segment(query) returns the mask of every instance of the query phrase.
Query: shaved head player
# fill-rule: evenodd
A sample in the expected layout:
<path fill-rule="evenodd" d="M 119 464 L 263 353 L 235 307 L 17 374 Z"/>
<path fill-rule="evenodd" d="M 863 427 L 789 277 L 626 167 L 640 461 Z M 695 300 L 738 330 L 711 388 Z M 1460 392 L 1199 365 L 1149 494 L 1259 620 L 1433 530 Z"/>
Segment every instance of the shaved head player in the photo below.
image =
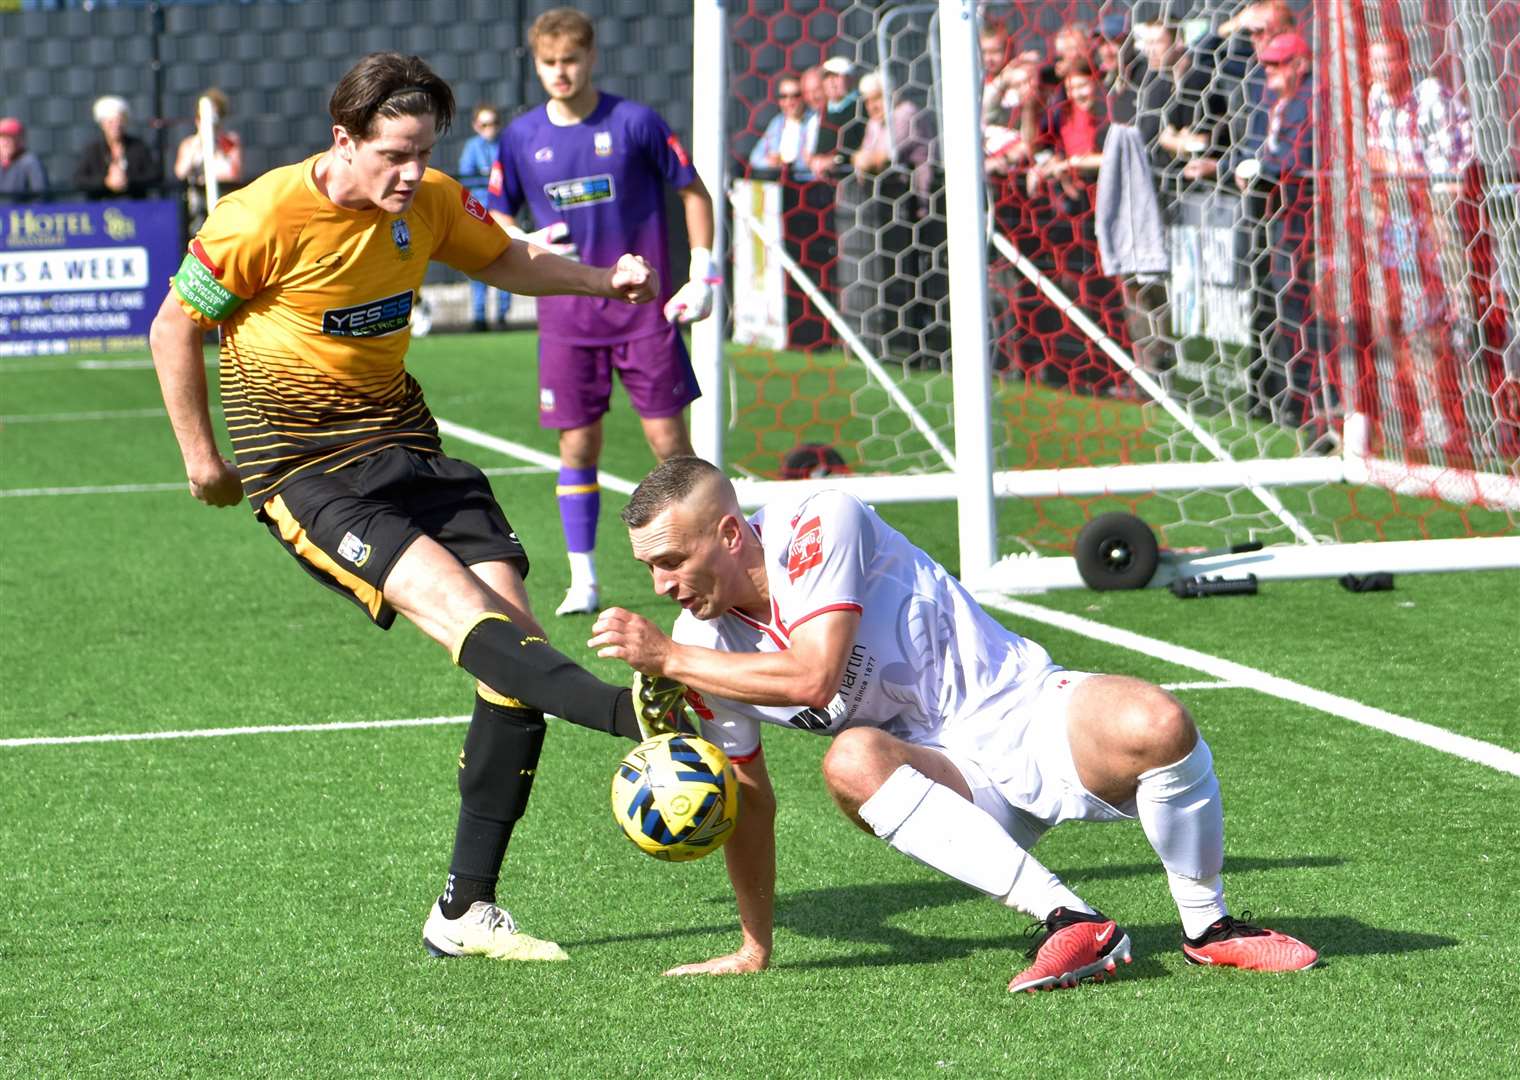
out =
<path fill-rule="evenodd" d="M 1183 925 L 1182 952 L 1191 963 L 1267 971 L 1299 970 L 1317 962 L 1314 948 L 1231 915 L 1223 900 L 1223 807 L 1210 749 L 1181 704 L 1164 690 L 1134 678 L 1068 671 L 1054 664 L 1044 649 L 992 619 L 947 571 L 858 500 L 838 490 L 791 496 L 745 517 L 728 478 L 706 461 L 685 456 L 664 462 L 637 487 L 623 513 L 635 557 L 648 567 L 655 591 L 682 606 L 669 637 L 641 616 L 616 607 L 600 614 L 590 645 L 647 673 L 685 683 L 705 736 L 727 751 L 742 787 L 742 812 L 725 852 L 743 936 L 737 951 L 669 973 L 742 973 L 765 968 L 771 957 L 775 859 L 773 794 L 761 747 L 761 728 L 768 723 L 832 738 L 822 763 L 823 781 L 846 818 L 896 849 L 1043 923 L 1030 966 L 1013 977 L 1010 991 L 1064 988 L 1111 973 L 1131 956 L 1129 935 L 1083 900 L 1029 853 L 1042 834 L 1060 822 L 1137 820 L 1163 867 Z"/>

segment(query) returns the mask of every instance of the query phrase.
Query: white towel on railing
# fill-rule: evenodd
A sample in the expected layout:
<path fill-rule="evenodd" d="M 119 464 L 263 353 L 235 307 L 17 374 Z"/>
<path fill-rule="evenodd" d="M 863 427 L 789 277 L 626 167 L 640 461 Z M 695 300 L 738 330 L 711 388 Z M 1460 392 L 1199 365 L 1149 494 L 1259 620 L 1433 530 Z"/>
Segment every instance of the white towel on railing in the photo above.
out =
<path fill-rule="evenodd" d="M 1099 252 L 1104 274 L 1110 275 L 1166 273 L 1170 270 L 1164 224 L 1151 173 L 1149 157 L 1141 132 L 1131 125 L 1112 125 L 1108 131 L 1099 172 L 1094 218 Z"/>

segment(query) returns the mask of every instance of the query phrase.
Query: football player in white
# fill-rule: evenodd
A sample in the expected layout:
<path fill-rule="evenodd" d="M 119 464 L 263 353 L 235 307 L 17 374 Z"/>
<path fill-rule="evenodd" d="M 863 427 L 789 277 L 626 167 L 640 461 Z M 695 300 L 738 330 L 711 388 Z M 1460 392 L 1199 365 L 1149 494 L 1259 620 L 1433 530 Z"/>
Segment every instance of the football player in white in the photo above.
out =
<path fill-rule="evenodd" d="M 1292 937 L 1232 917 L 1223 901 L 1223 809 L 1210 751 L 1182 704 L 1160 688 L 1131 677 L 1070 672 L 1054 664 L 1044 649 L 993 620 L 945 569 L 850 494 L 829 490 L 767 505 L 746 519 L 723 473 L 696 457 L 666 460 L 639 485 L 623 513 L 635 556 L 650 568 L 654 590 L 683 607 L 669 637 L 644 617 L 613 607 L 597 617 L 589 644 L 600 656 L 621 659 L 646 676 L 645 683 L 673 696 L 684 687 L 705 736 L 728 752 L 742 785 L 740 821 L 725 851 L 739 912 L 743 942 L 733 953 L 672 969 L 668 974 L 739 973 L 764 969 L 771 957 L 775 871 L 774 798 L 759 739 L 762 722 L 832 735 L 821 769 L 829 792 L 848 818 L 902 852 L 1044 923 L 1029 966 L 1009 983 L 1009 990 L 1055 989 L 1109 974 L 1131 959 L 1129 935 L 1082 900 L 1029 853 L 1041 835 L 1058 822 L 1138 820 L 1164 868 L 1182 919 L 1184 955 L 1193 963 L 1272 971 L 1310 968 L 1318 953 Z"/>

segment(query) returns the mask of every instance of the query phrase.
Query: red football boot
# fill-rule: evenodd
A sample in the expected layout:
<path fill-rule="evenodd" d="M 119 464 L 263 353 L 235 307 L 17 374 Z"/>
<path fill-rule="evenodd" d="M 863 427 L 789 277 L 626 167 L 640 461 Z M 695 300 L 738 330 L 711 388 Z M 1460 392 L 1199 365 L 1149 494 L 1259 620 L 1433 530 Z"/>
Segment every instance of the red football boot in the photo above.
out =
<path fill-rule="evenodd" d="M 1199 938 L 1183 938 L 1182 950 L 1189 963 L 1260 971 L 1280 972 L 1302 970 L 1314 966 L 1318 958 L 1316 950 L 1293 937 L 1248 923 L 1251 913 L 1245 910 L 1240 920 L 1228 915 L 1215 922 Z"/>
<path fill-rule="evenodd" d="M 1084 979 L 1102 980 L 1104 975 L 1115 972 L 1118 960 L 1131 964 L 1130 939 L 1113 921 L 1101 915 L 1056 908 L 1043 923 L 1044 933 L 1029 952 L 1035 963 L 1010 981 L 1009 992 L 1028 991 L 1074 987 Z"/>

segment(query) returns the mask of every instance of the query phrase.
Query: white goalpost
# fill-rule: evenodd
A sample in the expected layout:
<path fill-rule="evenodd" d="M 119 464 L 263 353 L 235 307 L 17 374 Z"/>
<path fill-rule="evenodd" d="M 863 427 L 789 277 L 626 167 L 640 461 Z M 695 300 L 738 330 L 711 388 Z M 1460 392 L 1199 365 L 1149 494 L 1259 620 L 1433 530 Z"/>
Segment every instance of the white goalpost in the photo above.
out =
<path fill-rule="evenodd" d="M 1513 460 L 1460 462 L 1390 456 L 1389 417 L 1367 417 L 1349 389 L 1337 421 L 1335 453 L 1284 453 L 1282 431 L 1237 420 L 1236 401 L 1215 401 L 1210 387 L 1184 394 L 1166 386 L 1000 224 L 984 179 L 980 24 L 994 4 L 955 0 L 911 7 L 920 17 L 910 30 L 904 8 L 841 8 L 840 26 L 872 20 L 872 33 L 857 30 L 816 50 L 880 69 L 889 102 L 898 94 L 937 119 L 930 152 L 942 174 L 943 197 L 904 185 L 918 212 L 904 227 L 891 202 L 876 219 L 835 208 L 839 256 L 830 256 L 831 283 L 774 221 L 762 220 L 755 201 L 729 173 L 749 148 L 728 130 L 736 102 L 785 72 L 756 71 L 752 46 L 765 13 L 735 13 L 718 0 L 699 0 L 694 13 L 694 159 L 731 231 L 720 230 L 715 256 L 749 259 L 752 283 L 764 271 L 771 304 L 804 311 L 785 328 L 790 333 L 811 318 L 830 347 L 752 364 L 760 374 L 743 375 L 720 310 L 693 335 L 693 357 L 705 395 L 692 412 L 696 452 L 728 470 L 746 507 L 806 486 L 845 488 L 870 503 L 955 501 L 961 576 L 974 589 L 1015 593 L 1085 584 L 1069 543 L 1076 522 L 1062 519 L 1055 534 L 1068 542 L 1031 551 L 1021 534 L 999 529 L 999 499 L 1038 502 L 1044 527 L 1044 500 L 1131 499 L 1139 509 L 1165 508 L 1157 531 L 1215 540 L 1162 552 L 1151 587 L 1205 574 L 1248 573 L 1261 579 L 1520 567 L 1520 480 Z M 994 341 L 999 314 L 988 297 L 993 257 L 1009 268 L 999 288 L 1062 318 L 1141 400 L 1121 406 L 1038 387 L 1031 371 L 1012 391 L 992 377 L 1004 342 Z M 748 463 L 779 454 L 788 434 L 783 407 L 776 407 L 777 428 L 756 428 L 753 448 L 735 454 L 736 429 L 746 417 L 771 414 L 738 399 L 790 377 L 804 421 L 795 442 L 810 428 L 860 433 L 860 454 L 847 473 L 788 480 Z M 850 244 L 901 264 L 901 237 L 933 234 L 937 247 L 917 261 L 918 279 L 904 289 L 900 275 L 875 282 L 874 305 L 850 304 L 854 265 L 843 265 Z M 925 333 L 918 310 L 944 300 L 949 343 L 937 372 L 894 354 L 892 340 Z M 1363 517 L 1356 494 L 1360 488 L 1419 502 L 1409 540 Z M 837 371 L 854 369 L 845 420 L 819 421 L 825 398 L 812 399 L 797 369 L 821 372 L 832 389 Z M 1054 463 L 1008 465 L 998 426 L 1030 440 L 1025 456 L 1039 458 L 1048 442 L 1077 448 Z M 1120 450 L 1086 451 L 1083 426 L 1111 425 Z M 1339 0 L 1324 12 L 1331 41 L 1359 16 Z M 895 15 L 905 49 L 932 52 L 932 66 L 900 57 L 884 22 Z M 1448 513 L 1467 524 L 1466 535 L 1431 537 L 1427 522 Z M 1344 156 L 1322 164 L 1344 184 Z M 1331 362 L 1347 363 L 1354 346 L 1341 342 Z M 943 298 L 933 291 L 933 273 L 944 277 Z M 887 334 L 866 329 L 885 315 Z M 735 294 L 735 313 L 753 298 Z"/>

